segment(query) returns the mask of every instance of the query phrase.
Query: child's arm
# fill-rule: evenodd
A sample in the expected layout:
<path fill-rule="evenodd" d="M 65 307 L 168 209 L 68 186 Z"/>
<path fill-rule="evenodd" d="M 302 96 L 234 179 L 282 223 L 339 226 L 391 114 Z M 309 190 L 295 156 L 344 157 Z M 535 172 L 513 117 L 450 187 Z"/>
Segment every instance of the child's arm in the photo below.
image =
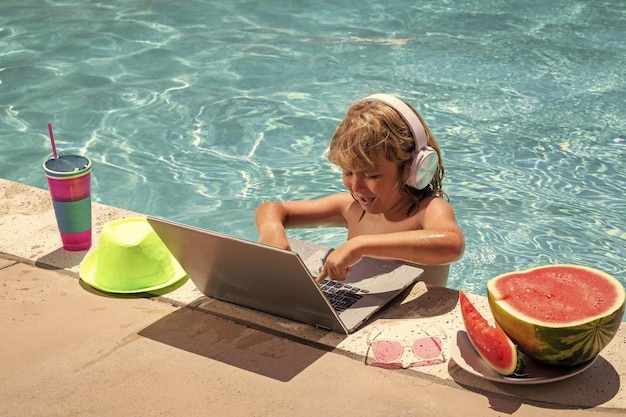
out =
<path fill-rule="evenodd" d="M 260 205 L 255 212 L 255 224 L 259 232 L 259 237 L 258 242 L 287 250 L 291 249 L 286 235 L 284 225 L 287 215 L 287 211 L 282 202 L 267 202 Z"/>
<path fill-rule="evenodd" d="M 344 216 L 344 211 L 353 200 L 349 194 L 337 194 L 314 200 L 302 200 L 283 202 L 265 202 L 258 207 L 255 213 L 255 223 L 259 233 L 258 242 L 285 249 L 291 249 L 284 229 L 288 228 L 323 226 L 338 227 L 346 227 L 347 223 Z"/>
<path fill-rule="evenodd" d="M 336 280 L 342 280 L 346 278 L 352 266 L 364 256 L 405 261 L 421 265 L 441 265 L 451 263 L 461 258 L 464 250 L 464 236 L 456 221 L 452 207 L 444 200 L 440 198 L 434 198 L 428 204 L 423 213 L 422 229 L 370 235 L 362 235 L 354 237 L 334 250 L 328 257 L 318 281 L 327 277 Z"/>

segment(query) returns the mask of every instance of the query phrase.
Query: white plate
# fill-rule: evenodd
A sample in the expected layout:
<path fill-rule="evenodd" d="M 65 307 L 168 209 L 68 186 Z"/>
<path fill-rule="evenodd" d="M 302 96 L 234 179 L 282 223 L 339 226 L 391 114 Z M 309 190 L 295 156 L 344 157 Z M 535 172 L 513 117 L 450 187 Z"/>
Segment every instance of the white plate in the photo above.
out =
<path fill-rule="evenodd" d="M 582 372 L 591 366 L 595 361 L 597 357 L 583 364 L 574 366 L 563 367 L 544 364 L 520 353 L 523 358 L 526 365 L 522 376 L 504 376 L 497 373 L 481 358 L 472 345 L 465 331 L 459 330 L 453 337 L 450 346 L 450 353 L 453 360 L 462 368 L 468 372 L 485 379 L 497 382 L 512 384 L 539 384 L 557 381 L 569 378 Z"/>

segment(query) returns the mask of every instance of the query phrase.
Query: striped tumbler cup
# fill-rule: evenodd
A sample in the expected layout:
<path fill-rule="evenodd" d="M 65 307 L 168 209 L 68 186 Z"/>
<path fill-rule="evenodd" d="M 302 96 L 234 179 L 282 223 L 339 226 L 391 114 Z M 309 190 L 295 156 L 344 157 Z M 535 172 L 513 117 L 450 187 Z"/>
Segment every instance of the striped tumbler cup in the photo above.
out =
<path fill-rule="evenodd" d="M 80 251 L 89 249 L 92 243 L 91 220 L 91 199 L 90 192 L 91 162 L 87 157 L 76 155 L 61 155 L 56 158 L 46 160 L 43 165 L 53 204 L 58 227 L 60 232 L 63 248 L 69 251 Z"/>

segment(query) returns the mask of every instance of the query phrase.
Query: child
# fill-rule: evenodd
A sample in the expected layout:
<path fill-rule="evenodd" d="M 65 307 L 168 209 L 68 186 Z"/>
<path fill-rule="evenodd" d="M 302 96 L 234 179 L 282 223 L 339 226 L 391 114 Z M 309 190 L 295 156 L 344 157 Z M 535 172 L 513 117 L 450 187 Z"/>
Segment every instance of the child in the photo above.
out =
<path fill-rule="evenodd" d="M 354 264 L 364 256 L 396 260 L 421 265 L 425 270 L 424 279 L 427 283 L 445 286 L 450 263 L 459 260 L 464 250 L 464 236 L 455 219 L 455 214 L 442 189 L 444 169 L 438 144 L 428 128 L 413 108 L 395 97 L 384 94 L 375 94 L 359 101 L 352 105 L 332 138 L 328 159 L 342 169 L 343 182 L 348 192 L 327 196 L 319 199 L 282 202 L 266 202 L 257 207 L 255 221 L 259 234 L 259 242 L 285 249 L 290 249 L 285 228 L 322 226 L 347 227 L 349 239 L 328 255 L 318 281 L 328 278 L 335 280 L 344 280 Z"/>

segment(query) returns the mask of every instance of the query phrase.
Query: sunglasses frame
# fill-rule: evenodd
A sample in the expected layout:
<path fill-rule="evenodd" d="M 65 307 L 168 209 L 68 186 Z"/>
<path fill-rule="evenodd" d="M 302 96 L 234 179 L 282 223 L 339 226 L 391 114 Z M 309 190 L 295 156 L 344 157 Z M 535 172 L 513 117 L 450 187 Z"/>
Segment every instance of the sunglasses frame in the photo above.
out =
<path fill-rule="evenodd" d="M 427 331 L 421 331 L 426 335 L 418 338 L 411 341 L 403 340 L 382 339 L 378 340 L 376 339 L 384 333 L 376 327 L 367 335 L 367 350 L 365 356 L 365 364 L 368 365 L 388 369 L 406 369 L 414 367 L 431 366 L 445 363 L 447 360 L 444 351 L 444 342 L 448 339 L 444 331 L 443 334 L 430 335 Z M 383 342 L 393 343 L 397 348 L 398 344 L 401 349 L 399 356 L 392 361 L 382 361 L 377 358 L 374 349 L 374 344 Z M 439 353 L 435 356 L 431 358 L 425 358 L 416 353 L 413 349 L 414 342 L 428 339 L 435 341 L 439 341 Z M 418 360 L 405 365 L 401 361 L 408 347 L 412 355 Z M 368 362 L 370 355 L 370 351 L 372 352 L 373 360 Z M 373 338 L 369 337 L 375 332 L 377 332 Z"/>

